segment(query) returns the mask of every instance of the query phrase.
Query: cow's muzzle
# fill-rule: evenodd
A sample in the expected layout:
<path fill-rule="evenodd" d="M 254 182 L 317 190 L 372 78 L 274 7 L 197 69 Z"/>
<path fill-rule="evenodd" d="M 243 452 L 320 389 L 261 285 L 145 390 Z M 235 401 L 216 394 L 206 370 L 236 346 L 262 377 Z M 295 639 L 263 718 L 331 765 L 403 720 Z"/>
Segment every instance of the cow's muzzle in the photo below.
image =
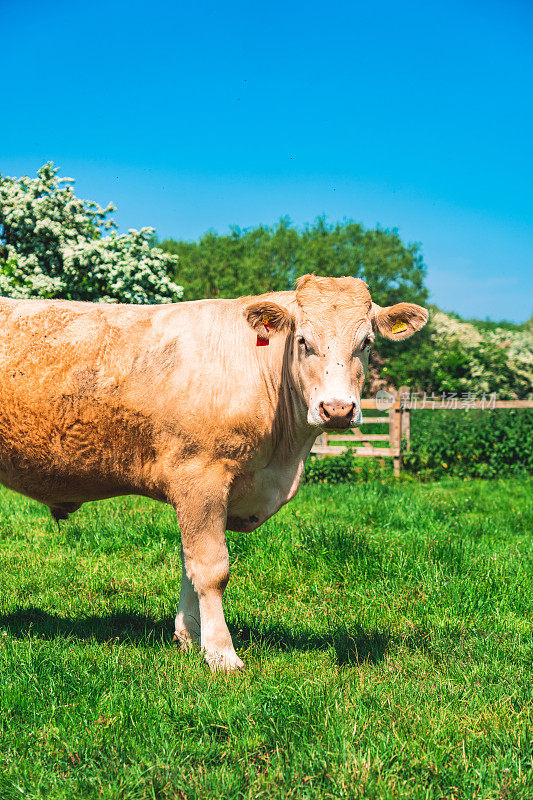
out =
<path fill-rule="evenodd" d="M 319 414 L 324 426 L 336 429 L 349 428 L 353 421 L 356 414 L 356 406 L 355 402 L 347 403 L 336 400 L 332 400 L 327 402 L 320 402 L 319 407 Z"/>

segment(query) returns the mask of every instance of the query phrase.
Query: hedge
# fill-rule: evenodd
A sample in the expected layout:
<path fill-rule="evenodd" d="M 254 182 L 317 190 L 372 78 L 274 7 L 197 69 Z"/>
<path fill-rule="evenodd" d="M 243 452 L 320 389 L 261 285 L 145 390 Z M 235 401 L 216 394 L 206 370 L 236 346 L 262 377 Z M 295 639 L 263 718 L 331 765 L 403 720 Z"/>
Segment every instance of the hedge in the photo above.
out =
<path fill-rule="evenodd" d="M 533 472 L 533 409 L 509 409 L 485 410 L 466 409 L 454 411 L 417 411 L 411 413 L 411 450 L 403 455 L 404 468 L 420 477 L 440 477 L 444 475 L 452 475 L 460 477 L 482 477 L 491 478 L 528 472 Z"/>
<path fill-rule="evenodd" d="M 482 410 L 466 409 L 454 411 L 415 411 L 411 413 L 411 449 L 402 456 L 402 475 L 410 474 L 422 479 L 438 478 L 449 475 L 465 478 L 494 478 L 533 472 L 533 409 L 514 409 Z M 339 456 L 320 458 L 311 456 L 306 465 L 305 478 L 306 482 L 330 484 L 378 479 L 392 475 L 392 459 L 385 459 L 386 466 L 382 466 L 378 458 L 355 458 L 349 451 Z"/>

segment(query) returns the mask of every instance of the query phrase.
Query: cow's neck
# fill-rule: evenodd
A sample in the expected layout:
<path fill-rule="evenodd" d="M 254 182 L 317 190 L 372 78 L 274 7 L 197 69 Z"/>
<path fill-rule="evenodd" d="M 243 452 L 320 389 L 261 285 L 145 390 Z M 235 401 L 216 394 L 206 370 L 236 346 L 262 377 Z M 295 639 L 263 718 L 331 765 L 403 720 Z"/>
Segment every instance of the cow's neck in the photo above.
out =
<path fill-rule="evenodd" d="M 305 460 L 319 431 L 308 424 L 307 419 L 307 406 L 301 398 L 294 381 L 285 356 L 281 370 L 278 365 L 273 364 L 265 377 L 268 384 L 266 388 L 271 401 L 271 442 L 276 459 L 282 463 L 293 462 L 296 456 Z M 286 343 L 285 354 L 290 351 L 290 343 Z"/>

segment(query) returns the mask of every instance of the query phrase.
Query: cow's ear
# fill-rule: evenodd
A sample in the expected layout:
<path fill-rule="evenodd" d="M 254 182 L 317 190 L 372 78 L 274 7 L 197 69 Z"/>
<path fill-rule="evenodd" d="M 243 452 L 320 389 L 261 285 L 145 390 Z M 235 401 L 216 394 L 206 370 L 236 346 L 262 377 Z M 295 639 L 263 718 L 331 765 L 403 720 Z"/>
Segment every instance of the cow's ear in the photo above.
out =
<path fill-rule="evenodd" d="M 426 323 L 428 319 L 428 311 L 424 308 L 415 304 L 402 302 L 388 307 L 381 307 L 373 302 L 372 307 L 372 322 L 373 328 L 379 332 L 382 336 L 392 340 L 401 340 L 410 337 L 422 328 Z"/>
<path fill-rule="evenodd" d="M 293 323 L 293 319 L 289 311 L 276 303 L 269 301 L 259 301 L 245 307 L 244 314 L 247 321 L 260 338 L 267 340 L 270 339 L 274 334 L 292 329 Z"/>

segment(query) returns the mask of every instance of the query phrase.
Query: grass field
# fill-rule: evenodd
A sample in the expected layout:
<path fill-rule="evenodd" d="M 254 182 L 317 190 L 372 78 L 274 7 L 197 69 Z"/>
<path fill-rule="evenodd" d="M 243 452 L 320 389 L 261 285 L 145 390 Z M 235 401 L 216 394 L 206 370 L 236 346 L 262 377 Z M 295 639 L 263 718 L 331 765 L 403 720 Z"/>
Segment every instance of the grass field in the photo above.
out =
<path fill-rule="evenodd" d="M 252 535 L 229 534 L 233 575 L 226 594 L 226 613 L 238 652 L 248 666 L 246 674 L 211 676 L 198 653 L 181 655 L 170 642 L 179 591 L 179 537 L 171 509 L 135 497 L 87 505 L 58 530 L 43 507 L 2 489 L 0 504 L 0 799 L 191 798 L 533 798 L 533 564 L 532 509 L 533 481 L 447 481 L 431 484 L 380 482 L 338 487 L 305 486 L 297 499 Z"/>

